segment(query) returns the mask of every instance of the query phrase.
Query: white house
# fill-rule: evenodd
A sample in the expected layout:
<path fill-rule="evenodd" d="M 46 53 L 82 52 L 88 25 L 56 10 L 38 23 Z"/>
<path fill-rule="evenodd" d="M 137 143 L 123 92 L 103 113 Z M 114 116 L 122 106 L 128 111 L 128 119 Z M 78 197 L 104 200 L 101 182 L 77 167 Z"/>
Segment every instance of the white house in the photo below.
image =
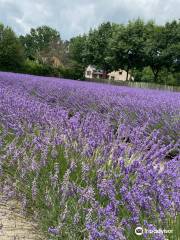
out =
<path fill-rule="evenodd" d="M 97 79 L 95 78 L 99 79 L 106 78 L 106 75 L 103 70 L 99 69 L 98 69 L 94 66 L 92 65 L 90 65 L 86 68 L 85 73 L 85 78 L 90 79 Z"/>
<path fill-rule="evenodd" d="M 86 68 L 85 73 L 85 78 L 88 79 L 107 79 L 107 78 L 112 81 L 126 81 L 127 76 L 127 72 L 124 70 L 119 69 L 118 71 L 113 71 L 107 74 L 102 70 L 96 68 L 95 66 L 90 65 Z M 130 75 L 132 74 L 128 74 L 128 81 L 134 81 L 134 78 Z"/>
<path fill-rule="evenodd" d="M 127 77 L 127 72 L 124 70 L 120 69 L 117 71 L 113 71 L 107 74 L 109 79 L 109 80 L 120 81 L 126 81 L 126 79 L 129 81 L 134 81 L 134 78 L 130 75 L 132 74 L 128 74 L 128 80 Z"/>

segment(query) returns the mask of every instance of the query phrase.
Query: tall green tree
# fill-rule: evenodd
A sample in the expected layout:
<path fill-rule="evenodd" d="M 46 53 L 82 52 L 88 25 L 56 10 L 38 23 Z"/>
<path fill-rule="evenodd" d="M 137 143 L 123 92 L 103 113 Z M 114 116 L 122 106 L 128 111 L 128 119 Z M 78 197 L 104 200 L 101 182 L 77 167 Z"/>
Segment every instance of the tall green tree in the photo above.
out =
<path fill-rule="evenodd" d="M 54 56 L 58 58 L 63 58 L 65 51 L 63 43 L 63 41 L 61 40 L 59 32 L 52 28 L 47 26 L 42 26 L 35 29 L 33 28 L 30 30 L 30 34 L 26 34 L 25 36 L 20 36 L 20 39 L 25 49 L 26 57 L 33 60 L 40 60 L 38 61 L 43 62 L 46 61 L 49 65 L 50 63 L 50 59 Z"/>
<path fill-rule="evenodd" d="M 76 37 L 75 37 L 70 40 L 68 49 L 69 57 L 71 60 L 75 62 L 84 66 L 86 66 L 87 59 L 86 56 L 85 51 L 87 36 L 85 35 L 80 35 Z"/>
<path fill-rule="evenodd" d="M 168 70 L 172 72 L 180 72 L 180 21 L 178 22 L 174 20 L 175 21 L 169 22 L 167 22 L 164 27 L 164 37 L 167 50 L 167 60 L 166 62 Z"/>
<path fill-rule="evenodd" d="M 76 79 L 84 79 L 84 73 L 86 65 L 84 53 L 86 38 L 87 36 L 85 35 L 81 36 L 80 34 L 79 36 L 71 38 L 69 42 L 66 42 L 66 46 L 67 58 L 66 64 L 64 68 L 61 72 L 63 75 L 63 77 L 71 78 Z"/>
<path fill-rule="evenodd" d="M 111 65 L 108 60 L 107 57 L 109 50 L 108 45 L 109 47 L 109 42 L 112 37 L 113 33 L 115 30 L 117 26 L 116 24 L 112 24 L 109 22 L 101 24 L 97 29 L 94 30 L 90 30 L 86 43 L 84 53 L 85 58 L 86 56 L 86 61 L 87 65 L 90 64 L 92 64 L 102 69 L 107 72 L 110 70 L 111 70 Z"/>
<path fill-rule="evenodd" d="M 145 26 L 143 21 L 139 19 L 135 21 L 129 22 L 127 26 L 125 25 L 119 25 L 114 32 L 112 38 L 110 39 L 109 46 L 109 52 L 107 58 L 113 67 L 116 70 L 120 68 L 125 69 L 127 72 L 126 80 L 128 80 L 129 75 L 129 71 L 135 68 L 140 69 L 142 69 L 144 65 L 144 51 L 145 43 L 144 45 L 145 37 L 144 32 Z"/>
<path fill-rule="evenodd" d="M 146 66 L 150 66 L 154 76 L 154 82 L 158 82 L 159 80 L 158 78 L 160 73 L 163 68 L 167 66 L 167 62 L 168 58 L 167 53 L 167 45 L 164 33 L 164 27 L 162 26 L 158 26 L 153 22 L 148 22 L 146 26 L 146 33 L 145 52 L 145 62 Z"/>
<path fill-rule="evenodd" d="M 23 47 L 20 42 L 18 38 L 10 27 L 6 27 L 2 24 L 0 24 L 0 69 L 5 70 L 9 70 L 9 71 L 13 70 L 14 71 L 19 70 L 22 66 L 24 62 L 24 54 Z"/>
<path fill-rule="evenodd" d="M 146 25 L 146 31 L 145 54 L 145 62 L 146 66 L 150 66 L 154 76 L 154 82 L 159 82 L 159 83 L 163 82 L 166 83 L 166 78 L 162 79 L 160 77 L 162 71 L 165 71 L 170 74 L 171 73 L 180 71 L 180 25 L 175 21 L 168 23 L 165 24 L 165 26 L 159 26 L 157 25 L 153 22 L 148 22 Z"/>

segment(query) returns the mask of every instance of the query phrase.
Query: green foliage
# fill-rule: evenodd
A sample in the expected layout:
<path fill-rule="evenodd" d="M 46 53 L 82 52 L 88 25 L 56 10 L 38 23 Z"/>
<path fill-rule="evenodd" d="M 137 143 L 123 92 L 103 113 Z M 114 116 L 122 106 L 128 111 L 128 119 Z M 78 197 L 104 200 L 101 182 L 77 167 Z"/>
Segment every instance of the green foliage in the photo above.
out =
<path fill-rule="evenodd" d="M 111 38 L 112 38 L 113 32 L 116 28 L 117 26 L 116 24 L 112 24 L 109 22 L 108 22 L 100 25 L 97 29 L 93 30 L 90 30 L 88 37 L 86 40 L 86 42 L 84 54 L 86 58 L 86 62 L 88 65 L 91 64 L 95 65 L 99 68 L 104 69 L 102 70 L 107 71 L 111 69 L 111 65 L 109 63 L 106 58 L 108 54 L 109 50 L 108 45 Z"/>
<path fill-rule="evenodd" d="M 60 76 L 64 78 L 73 79 L 85 80 L 84 79 L 84 67 L 81 65 L 77 63 L 74 63 L 74 64 L 68 67 L 64 67 L 60 68 Z"/>
<path fill-rule="evenodd" d="M 69 58 L 85 67 L 90 64 L 94 65 L 98 68 L 102 69 L 108 73 L 112 70 L 125 69 L 127 72 L 127 80 L 128 78 L 129 72 L 133 72 L 136 81 L 151 82 L 163 84 L 178 85 L 179 80 L 175 78 L 180 70 L 180 24 L 175 21 L 165 24 L 165 26 L 158 26 L 152 21 L 145 23 L 140 19 L 133 21 L 129 21 L 128 25 L 105 23 L 101 24 L 98 28 L 93 30 L 91 29 L 87 35 L 74 37 L 70 42 L 69 49 L 70 51 Z"/>
<path fill-rule="evenodd" d="M 41 64 L 37 62 L 30 60 L 26 60 L 26 61 L 24 65 L 23 72 L 26 73 L 35 75 L 46 76 L 57 76 L 58 78 L 59 74 L 59 69 L 46 64 Z"/>
<path fill-rule="evenodd" d="M 145 43 L 145 25 L 143 21 L 139 19 L 135 20 L 137 21 L 132 22 L 130 21 L 127 26 L 121 25 L 119 27 L 115 33 L 114 34 L 110 42 L 110 44 L 109 59 L 114 69 L 122 68 L 127 70 L 127 80 L 129 71 L 136 67 L 137 69 L 141 69 L 143 66 L 143 51 Z"/>
<path fill-rule="evenodd" d="M 85 35 L 81 36 L 78 36 L 71 39 L 69 45 L 69 54 L 70 60 L 71 58 L 73 62 L 74 61 L 78 63 L 78 64 L 85 65 L 85 56 L 84 51 L 85 53 L 86 40 L 87 36 Z"/>
<path fill-rule="evenodd" d="M 52 28 L 47 26 L 42 26 L 35 29 L 31 29 L 29 34 L 22 36 L 18 39 L 14 33 L 10 28 L 0 25 L 0 70 L 21 71 L 38 75 L 55 76 L 61 76 L 65 78 L 80 79 L 84 79 L 84 70 L 89 64 L 93 65 L 107 73 L 113 70 L 124 69 L 127 71 L 126 79 L 131 72 L 137 82 L 152 82 L 160 84 L 176 85 L 180 85 L 180 22 L 176 21 L 168 22 L 164 25 L 159 26 L 152 21 L 145 23 L 141 18 L 133 21 L 129 21 L 128 24 L 116 24 L 108 22 L 101 24 L 98 28 L 90 30 L 88 34 L 80 36 L 74 37 L 69 41 L 62 41 L 59 32 Z M 22 66 L 24 59 L 24 53 L 27 60 L 23 69 Z"/>
<path fill-rule="evenodd" d="M 0 70 L 18 70 L 22 67 L 24 60 L 24 55 L 23 48 L 20 42 L 11 28 L 7 27 L 6 27 L 2 24 L 0 24 Z"/>
<path fill-rule="evenodd" d="M 154 22 L 150 21 L 145 24 L 142 20 L 138 19 L 136 21 L 130 22 L 126 25 L 121 25 L 117 28 L 109 42 L 109 51 L 107 57 L 114 69 L 123 68 L 127 70 L 127 72 L 130 70 L 135 72 L 135 80 L 138 79 L 138 81 L 144 81 L 167 84 L 178 84 L 176 79 L 174 79 L 173 72 L 179 72 L 180 70 L 180 24 L 175 21 L 168 23 L 164 26 L 157 26 Z M 164 76 L 162 72 L 166 72 Z"/>
<path fill-rule="evenodd" d="M 156 81 L 156 83 L 161 84 L 179 86 L 180 84 L 180 73 L 174 73 L 170 72 L 165 68 L 163 68 L 158 74 L 158 81 Z M 145 82 L 154 83 L 154 75 L 152 69 L 149 67 L 145 67 L 142 71 L 135 69 L 133 70 L 132 74 L 134 77 L 136 82 Z"/>
<path fill-rule="evenodd" d="M 150 22 L 146 25 L 146 40 L 144 52 L 145 62 L 146 66 L 150 66 L 154 76 L 154 82 L 158 83 L 159 81 L 160 83 L 159 75 L 163 68 L 169 68 L 172 64 L 172 60 L 170 54 L 169 56 L 168 47 L 168 43 L 169 39 L 166 38 L 168 37 L 164 34 L 165 30 L 165 27 L 161 26 L 156 26 L 154 23 Z"/>
<path fill-rule="evenodd" d="M 180 85 L 180 72 L 179 74 L 177 73 L 170 72 L 165 68 L 163 69 L 162 70 L 159 75 L 159 82 L 160 84 L 173 85 L 177 86 Z"/>
<path fill-rule="evenodd" d="M 30 34 L 26 34 L 25 36 L 20 36 L 20 39 L 25 49 L 26 57 L 32 59 L 37 59 L 43 50 L 47 49 L 52 43 L 56 43 L 61 41 L 60 36 L 60 34 L 55 30 L 47 26 L 42 26 L 35 29 L 33 27 L 30 31 Z"/>
<path fill-rule="evenodd" d="M 135 80 L 135 81 L 139 82 L 143 81 L 141 82 L 153 82 L 153 77 L 154 79 L 153 73 L 150 67 L 146 67 L 142 70 L 133 69 L 135 70 L 133 70 L 132 75 L 134 76 Z"/>
<path fill-rule="evenodd" d="M 170 84 L 173 85 L 174 85 L 180 86 L 180 70 L 179 72 L 175 72 L 173 75 L 174 78 L 174 82 Z M 174 83 L 175 81 L 175 84 Z"/>

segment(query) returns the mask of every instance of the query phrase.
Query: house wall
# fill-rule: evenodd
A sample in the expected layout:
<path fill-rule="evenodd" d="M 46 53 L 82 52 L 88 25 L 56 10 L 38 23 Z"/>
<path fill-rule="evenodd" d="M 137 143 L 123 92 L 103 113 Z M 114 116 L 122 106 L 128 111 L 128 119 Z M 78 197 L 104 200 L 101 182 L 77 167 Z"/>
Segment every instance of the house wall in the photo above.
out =
<path fill-rule="evenodd" d="M 125 70 L 120 70 L 118 71 L 114 71 L 108 74 L 108 76 L 109 80 L 122 81 L 126 81 L 127 73 Z M 131 77 L 131 76 L 129 73 L 128 78 L 129 81 Z M 119 73 L 122 72 L 122 74 Z"/>
<path fill-rule="evenodd" d="M 52 57 L 52 63 L 54 67 L 58 67 L 63 66 L 63 65 L 60 60 L 61 59 L 59 59 L 56 57 Z"/>
<path fill-rule="evenodd" d="M 85 71 L 85 78 L 91 79 L 95 78 L 100 79 L 98 78 L 103 78 L 103 74 L 101 72 L 97 71 L 96 70 L 93 66 L 88 66 Z"/>
<path fill-rule="evenodd" d="M 89 65 L 86 69 L 85 74 L 85 78 L 87 78 L 92 79 L 93 77 L 93 68 L 90 66 Z M 88 73 L 89 73 L 89 74 L 88 75 Z"/>
<path fill-rule="evenodd" d="M 85 73 L 85 78 L 89 79 L 98 78 L 96 79 L 102 78 L 106 78 L 106 76 L 109 80 L 120 81 L 126 81 L 127 74 L 128 73 L 124 70 L 119 69 L 119 71 L 113 71 L 110 73 L 106 75 L 98 72 L 93 66 L 90 65 L 86 68 Z M 133 81 L 134 79 L 129 73 L 128 78 L 128 80 L 132 79 Z M 121 71 L 121 75 L 120 73 Z"/>

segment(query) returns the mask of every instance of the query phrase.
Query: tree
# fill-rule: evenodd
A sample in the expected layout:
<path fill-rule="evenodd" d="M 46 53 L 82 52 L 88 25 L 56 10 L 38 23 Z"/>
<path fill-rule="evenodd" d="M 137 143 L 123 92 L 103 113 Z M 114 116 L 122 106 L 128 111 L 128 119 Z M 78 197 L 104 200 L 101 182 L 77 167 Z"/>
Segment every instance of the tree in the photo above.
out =
<path fill-rule="evenodd" d="M 169 71 L 174 72 L 180 72 L 180 22 L 175 21 L 175 20 L 169 23 L 168 21 L 165 25 L 164 30 L 164 37 L 167 50 L 167 67 Z"/>
<path fill-rule="evenodd" d="M 22 67 L 24 60 L 24 54 L 23 47 L 20 42 L 19 40 L 11 28 L 7 27 L 6 27 L 2 24 L 0 24 L 0 68 L 3 70 L 12 70 L 14 71 L 19 69 Z"/>
<path fill-rule="evenodd" d="M 66 61 L 67 59 L 64 69 L 61 69 L 61 75 L 66 78 L 79 79 L 84 79 L 84 71 L 86 66 L 84 54 L 84 51 L 86 39 L 87 36 L 85 35 L 81 36 L 80 34 L 79 36 L 71 38 L 69 42 L 65 41 L 66 47 L 66 53 L 67 51 L 66 57 L 67 55 Z"/>
<path fill-rule="evenodd" d="M 32 60 L 37 60 L 40 62 L 46 63 L 47 64 L 51 64 L 52 58 L 52 57 L 56 57 L 57 58 L 61 61 L 65 53 L 64 44 L 63 46 L 63 41 L 61 40 L 59 32 L 52 28 L 47 26 L 42 26 L 35 29 L 33 27 L 30 31 L 30 34 L 26 34 L 25 36 L 20 36 L 20 39 L 25 49 L 26 57 Z"/>
<path fill-rule="evenodd" d="M 70 41 L 68 49 L 69 57 L 71 60 L 79 64 L 83 64 L 81 65 L 86 66 L 86 65 L 87 60 L 85 54 L 85 49 L 87 36 L 85 35 L 81 36 L 80 34 L 79 36 L 72 38 Z"/>
<path fill-rule="evenodd" d="M 144 65 L 144 50 L 145 44 L 144 46 L 145 37 L 144 32 L 145 26 L 143 21 L 139 19 L 136 19 L 138 20 L 132 22 L 130 21 L 127 26 L 123 25 L 119 25 L 115 32 L 113 34 L 109 44 L 110 44 L 109 49 L 109 55 L 107 58 L 113 67 L 113 68 L 117 70 L 120 68 L 126 69 L 127 73 L 126 80 L 128 80 L 129 71 L 135 68 L 138 69 L 142 69 Z"/>
<path fill-rule="evenodd" d="M 145 52 L 145 62 L 147 66 L 150 66 L 154 76 L 154 81 L 157 82 L 159 73 L 163 66 L 163 52 L 164 46 L 163 46 L 161 38 L 162 38 L 162 30 L 163 30 L 161 26 L 157 26 L 153 23 L 155 22 L 149 22 L 146 26 L 146 33 Z"/>
<path fill-rule="evenodd" d="M 109 22 L 105 23 L 104 23 L 99 26 L 98 29 L 92 30 L 91 29 L 87 38 L 84 53 L 84 57 L 85 55 L 87 65 L 92 64 L 96 66 L 101 69 L 102 69 L 106 72 L 109 72 L 107 71 L 111 70 L 111 64 L 109 64 L 109 62 L 107 58 L 109 50 L 108 48 L 110 39 L 111 39 L 114 31 L 117 26 L 116 24 L 112 24 Z"/>
<path fill-rule="evenodd" d="M 166 23 L 165 26 L 160 26 L 154 25 L 156 24 L 152 22 L 148 22 L 146 26 L 145 59 L 146 66 L 150 66 L 154 76 L 154 82 L 162 82 L 166 83 L 166 79 L 160 79 L 159 76 L 160 76 L 162 71 L 165 71 L 171 73 L 171 72 L 175 72 L 180 70 L 179 66 L 180 58 L 180 25 L 175 21 L 174 21 L 170 23 Z"/>

